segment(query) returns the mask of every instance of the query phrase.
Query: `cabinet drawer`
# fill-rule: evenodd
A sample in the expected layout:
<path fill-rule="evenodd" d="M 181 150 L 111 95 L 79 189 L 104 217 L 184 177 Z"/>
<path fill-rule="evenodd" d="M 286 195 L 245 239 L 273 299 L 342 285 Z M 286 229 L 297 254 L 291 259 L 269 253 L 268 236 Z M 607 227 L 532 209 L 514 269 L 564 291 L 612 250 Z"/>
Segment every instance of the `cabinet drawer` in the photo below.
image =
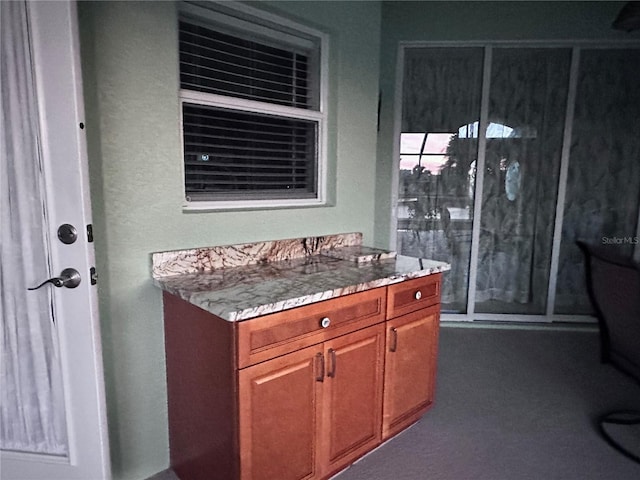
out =
<path fill-rule="evenodd" d="M 384 321 L 386 311 L 386 288 L 378 288 L 316 303 L 244 321 L 238 323 L 238 367 L 242 368 L 354 331 Z"/>
<path fill-rule="evenodd" d="M 440 296 L 441 274 L 440 273 L 405 281 L 388 287 L 387 308 L 387 318 L 392 318 L 440 303 Z"/>

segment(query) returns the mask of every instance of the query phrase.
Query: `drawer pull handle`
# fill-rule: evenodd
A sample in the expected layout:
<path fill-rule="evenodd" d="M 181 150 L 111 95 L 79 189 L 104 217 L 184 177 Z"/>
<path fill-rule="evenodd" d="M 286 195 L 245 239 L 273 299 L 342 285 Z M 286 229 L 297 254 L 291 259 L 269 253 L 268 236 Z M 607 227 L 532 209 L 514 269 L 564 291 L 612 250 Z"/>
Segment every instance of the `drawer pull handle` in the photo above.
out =
<path fill-rule="evenodd" d="M 330 318 L 326 317 L 325 317 L 321 319 L 320 326 L 323 328 L 328 328 L 331 322 Z"/>
<path fill-rule="evenodd" d="M 415 292 L 414 297 L 416 300 L 420 300 L 422 298 L 422 294 L 420 290 L 419 290 Z"/>
<path fill-rule="evenodd" d="M 325 370 L 324 354 L 320 352 L 316 354 L 316 361 L 319 366 L 317 369 L 319 372 L 316 377 L 316 381 L 321 382 L 325 381 L 324 380 Z"/>
<path fill-rule="evenodd" d="M 330 348 L 328 352 L 330 357 L 331 364 L 331 368 L 327 374 L 327 378 L 328 377 L 334 378 L 336 373 L 336 355 L 335 350 Z"/>
<path fill-rule="evenodd" d="M 396 352 L 397 350 L 398 335 L 396 326 L 395 328 L 394 326 L 391 330 L 392 337 L 391 338 L 390 352 Z"/>

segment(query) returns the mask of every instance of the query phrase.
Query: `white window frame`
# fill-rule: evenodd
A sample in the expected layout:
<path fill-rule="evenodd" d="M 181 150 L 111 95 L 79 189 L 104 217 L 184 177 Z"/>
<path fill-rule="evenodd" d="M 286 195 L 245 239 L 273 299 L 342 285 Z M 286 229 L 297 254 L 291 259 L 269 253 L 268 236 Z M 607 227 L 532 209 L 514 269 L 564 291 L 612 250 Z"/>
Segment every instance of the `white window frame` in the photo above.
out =
<path fill-rule="evenodd" d="M 268 12 L 237 2 L 214 2 L 206 2 L 207 7 L 198 6 L 203 2 L 180 3 L 177 16 L 197 19 L 214 24 L 222 24 L 248 31 L 254 32 L 293 45 L 305 43 L 304 36 L 314 38 L 320 46 L 319 65 L 319 106 L 317 110 L 303 109 L 215 94 L 183 89 L 179 89 L 180 111 L 180 135 L 182 159 L 181 163 L 183 198 L 183 211 L 207 211 L 286 208 L 322 206 L 327 204 L 327 126 L 329 43 L 328 35 L 320 31 Z M 185 193 L 183 106 L 185 104 L 218 107 L 251 113 L 265 114 L 317 122 L 316 169 L 316 198 L 250 199 L 187 201 Z M 285 31 L 279 32 L 276 27 L 280 27 Z M 268 28 L 271 23 L 275 28 Z"/>

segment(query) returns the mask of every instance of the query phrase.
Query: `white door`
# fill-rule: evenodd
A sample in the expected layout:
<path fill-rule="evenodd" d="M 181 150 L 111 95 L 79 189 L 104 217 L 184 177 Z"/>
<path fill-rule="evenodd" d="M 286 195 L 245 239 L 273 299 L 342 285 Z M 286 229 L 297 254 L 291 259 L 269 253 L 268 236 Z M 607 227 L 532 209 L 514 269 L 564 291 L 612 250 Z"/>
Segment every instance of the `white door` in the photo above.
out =
<path fill-rule="evenodd" d="M 46 383 L 58 383 L 49 405 L 31 400 L 38 395 L 20 394 L 12 406 L 2 405 L 3 410 L 11 408 L 30 409 L 37 403 L 37 416 L 45 417 L 57 407 L 56 426 L 44 425 L 43 430 L 60 429 L 54 436 L 59 440 L 53 451 L 16 447 L 7 450 L 7 445 L 21 445 L 4 438 L 8 427 L 4 425 L 0 475 L 3 480 L 25 479 L 44 480 L 102 480 L 110 478 L 110 471 L 96 284 L 90 273 L 95 264 L 93 244 L 87 228 L 91 223 L 82 90 L 76 5 L 68 1 L 26 2 L 25 24 L 2 22 L 3 44 L 10 29 L 20 29 L 29 40 L 35 97 L 36 129 L 39 133 L 41 200 L 29 192 L 18 192 L 34 203 L 43 226 L 42 242 L 27 242 L 20 253 L 26 258 L 45 258 L 41 278 L 33 278 L 27 273 L 15 288 L 14 298 L 24 295 L 28 306 L 43 300 L 48 307 L 39 323 L 53 342 L 45 348 L 53 352 L 47 372 L 52 373 Z M 51 277 L 57 277 L 68 267 L 77 270 L 81 281 L 74 289 L 49 283 L 36 290 L 27 291 Z M 4 313 L 3 318 L 3 341 L 11 337 L 10 324 L 19 331 L 21 319 Z M 28 391 L 24 385 L 12 385 L 10 379 L 2 378 L 2 388 Z M 19 365 L 36 362 L 17 347 Z M 73 226 L 77 232 L 77 240 L 71 241 L 73 236 L 58 228 L 65 224 Z M 2 229 L 7 233 L 12 227 L 4 222 L 12 212 L 4 208 Z M 6 262 L 3 262 L 3 285 L 7 284 Z M 33 344 L 42 340 L 40 335 L 26 342 Z M 12 98 L 3 91 L 3 103 Z M 39 356 L 38 349 L 32 349 L 32 356 Z M 3 17 L 10 11 L 2 5 Z M 0 294 L 9 297 L 8 290 L 2 290 Z M 6 354 L 3 343 L 3 361 Z"/>

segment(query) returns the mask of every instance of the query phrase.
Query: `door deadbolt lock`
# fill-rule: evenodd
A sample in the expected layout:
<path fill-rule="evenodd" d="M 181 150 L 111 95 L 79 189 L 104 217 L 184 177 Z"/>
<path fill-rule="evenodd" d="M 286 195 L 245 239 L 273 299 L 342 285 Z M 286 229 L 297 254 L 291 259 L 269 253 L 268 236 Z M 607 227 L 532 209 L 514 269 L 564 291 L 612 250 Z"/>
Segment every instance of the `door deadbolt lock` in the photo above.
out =
<path fill-rule="evenodd" d="M 78 237 L 77 230 L 73 225 L 67 224 L 63 224 L 58 228 L 57 235 L 60 241 L 65 244 L 72 244 L 76 241 Z"/>

